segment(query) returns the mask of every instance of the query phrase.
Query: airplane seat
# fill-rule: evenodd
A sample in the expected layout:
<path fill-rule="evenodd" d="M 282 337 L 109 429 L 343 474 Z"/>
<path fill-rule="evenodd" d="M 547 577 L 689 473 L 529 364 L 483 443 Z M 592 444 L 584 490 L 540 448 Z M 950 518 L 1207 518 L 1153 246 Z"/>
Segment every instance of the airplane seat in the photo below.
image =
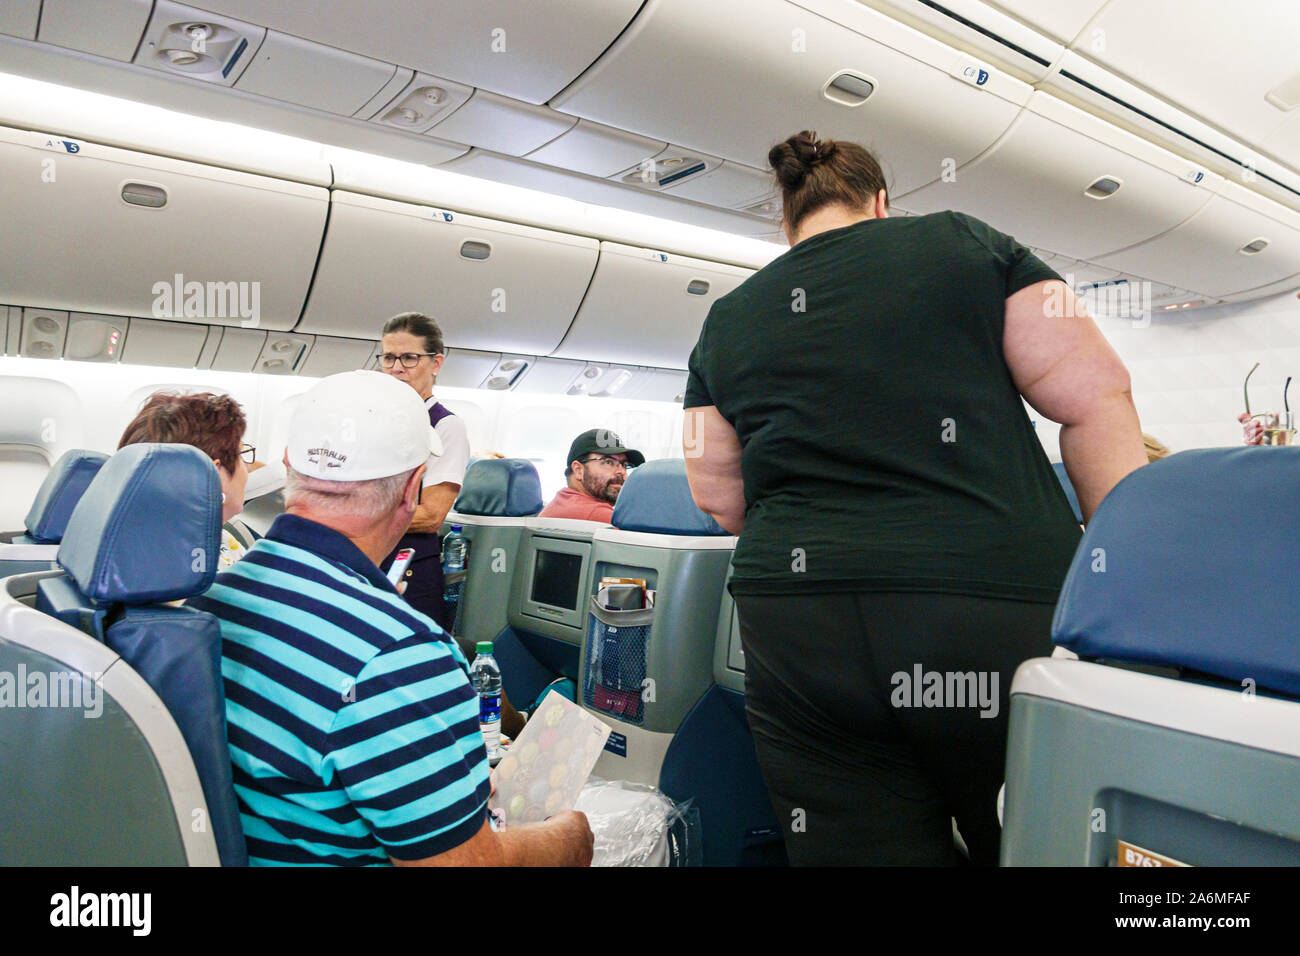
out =
<path fill-rule="evenodd" d="M 70 515 L 92 480 L 109 456 L 102 453 L 81 449 L 72 449 L 60 456 L 46 475 L 24 520 L 25 534 L 13 537 L 11 544 L 0 545 L 0 577 L 56 567 L 57 546 L 62 537 Z"/>
<path fill-rule="evenodd" d="M 498 572 L 506 565 L 512 569 L 523 538 L 526 518 L 537 514 L 543 507 L 540 480 L 535 466 L 527 460 L 486 458 L 473 461 L 466 470 L 461 489 L 440 532 L 445 536 L 453 524 L 460 525 L 469 547 L 465 570 L 445 576 L 444 597 L 456 605 L 452 631 L 471 661 L 477 641 L 496 641 L 508 625 L 508 606 L 512 575 Z"/>
<path fill-rule="evenodd" d="M 732 837 L 738 792 L 738 752 L 742 763 L 745 743 L 733 733 L 736 718 L 716 691 L 713 664 L 719 614 L 735 538 L 694 504 L 682 459 L 648 461 L 630 473 L 614 507 L 612 526 L 593 534 L 593 568 L 587 630 L 580 661 L 580 699 L 585 709 L 611 725 L 614 731 L 594 770 L 596 776 L 656 785 L 674 800 L 694 799 L 701 825 L 702 860 L 707 866 L 739 863 L 740 851 Z M 616 610 L 596 600 L 602 577 L 641 579 L 656 593 L 652 607 Z"/>
<path fill-rule="evenodd" d="M 1018 668 L 1011 690 L 1002 862 L 1009 865 L 1172 865 L 1300 864 L 1300 645 L 1294 640 L 1300 594 L 1288 578 L 1300 555 L 1294 529 L 1300 521 L 1300 447 L 1187 450 L 1136 470 L 1110 491 L 1088 527 L 1063 586 L 1053 624 L 1053 640 L 1080 659 L 1032 659 Z M 1134 666 L 1174 669 L 1175 677 L 1143 673 Z"/>
<path fill-rule="evenodd" d="M 1065 493 L 1076 520 L 1079 524 L 1083 524 L 1081 509 L 1076 492 L 1062 462 L 1053 462 L 1052 467 Z"/>
<path fill-rule="evenodd" d="M 220 482 L 211 460 L 189 445 L 144 443 L 122 449 L 106 462 L 71 515 L 57 554 L 65 574 L 43 577 L 36 585 L 36 608 L 98 639 L 149 684 L 175 721 L 200 779 L 206 802 L 200 822 L 213 830 L 222 865 L 246 865 L 247 857 L 234 789 L 227 741 L 219 624 L 211 614 L 163 603 L 201 594 L 213 583 L 218 567 L 221 519 Z"/>

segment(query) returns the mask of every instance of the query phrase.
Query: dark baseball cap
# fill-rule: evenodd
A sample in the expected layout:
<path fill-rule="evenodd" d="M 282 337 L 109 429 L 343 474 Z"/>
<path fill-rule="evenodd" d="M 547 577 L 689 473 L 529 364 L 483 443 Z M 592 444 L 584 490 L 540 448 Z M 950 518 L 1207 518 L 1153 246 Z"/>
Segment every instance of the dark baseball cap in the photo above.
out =
<path fill-rule="evenodd" d="M 625 447 L 619 437 L 609 429 L 593 429 L 579 435 L 571 444 L 566 462 L 566 473 L 570 470 L 572 462 L 579 460 L 592 453 L 607 455 L 626 454 L 629 465 L 635 467 L 644 464 L 645 458 L 641 452 Z"/>

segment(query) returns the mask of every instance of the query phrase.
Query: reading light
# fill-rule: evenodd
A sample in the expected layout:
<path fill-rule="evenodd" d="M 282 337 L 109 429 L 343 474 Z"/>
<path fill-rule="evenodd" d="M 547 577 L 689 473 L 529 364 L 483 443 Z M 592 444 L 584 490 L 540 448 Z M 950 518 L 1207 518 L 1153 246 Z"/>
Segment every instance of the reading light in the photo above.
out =
<path fill-rule="evenodd" d="M 1256 254 L 1264 250 L 1269 245 L 1269 240 L 1265 238 L 1261 237 L 1253 240 L 1238 250 L 1241 254 L 1250 255 Z"/>

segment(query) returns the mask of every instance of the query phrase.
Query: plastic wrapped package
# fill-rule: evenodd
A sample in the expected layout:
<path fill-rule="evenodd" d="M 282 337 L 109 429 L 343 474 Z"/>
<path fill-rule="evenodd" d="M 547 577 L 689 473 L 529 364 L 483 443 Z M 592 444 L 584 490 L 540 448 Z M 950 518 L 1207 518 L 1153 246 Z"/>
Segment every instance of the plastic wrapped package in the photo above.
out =
<path fill-rule="evenodd" d="M 575 808 L 586 814 L 594 837 L 593 866 L 674 866 L 691 865 L 698 854 L 694 850 L 697 841 L 698 817 L 688 801 L 678 805 L 655 787 L 623 781 L 606 781 L 592 777 L 579 795 Z"/>

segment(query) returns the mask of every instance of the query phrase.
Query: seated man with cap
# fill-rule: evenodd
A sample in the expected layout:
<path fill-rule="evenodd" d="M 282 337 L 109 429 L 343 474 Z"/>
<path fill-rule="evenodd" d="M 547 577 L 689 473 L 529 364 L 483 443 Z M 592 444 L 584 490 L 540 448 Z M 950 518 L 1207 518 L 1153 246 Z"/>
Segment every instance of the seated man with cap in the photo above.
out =
<path fill-rule="evenodd" d="M 405 532 L 419 503 L 423 476 L 437 441 L 417 392 L 378 371 L 357 371 L 327 377 L 302 395 L 289 423 L 284 512 L 252 549 L 189 606 L 215 614 L 221 627 L 229 743 L 243 828 L 253 865 L 411 865 L 590 864 L 593 838 L 584 815 L 567 810 L 542 823 L 496 832 L 488 825 L 489 766 L 478 722 L 478 702 L 461 649 L 431 619 L 407 605 L 377 566 Z"/>
<path fill-rule="evenodd" d="M 593 429 L 579 435 L 570 446 L 565 472 L 568 483 L 540 513 L 540 517 L 549 517 L 596 521 L 606 523 L 611 521 L 614 505 L 623 486 L 628 469 L 644 464 L 645 456 L 638 451 L 625 447 L 617 435 L 607 429 Z"/>

